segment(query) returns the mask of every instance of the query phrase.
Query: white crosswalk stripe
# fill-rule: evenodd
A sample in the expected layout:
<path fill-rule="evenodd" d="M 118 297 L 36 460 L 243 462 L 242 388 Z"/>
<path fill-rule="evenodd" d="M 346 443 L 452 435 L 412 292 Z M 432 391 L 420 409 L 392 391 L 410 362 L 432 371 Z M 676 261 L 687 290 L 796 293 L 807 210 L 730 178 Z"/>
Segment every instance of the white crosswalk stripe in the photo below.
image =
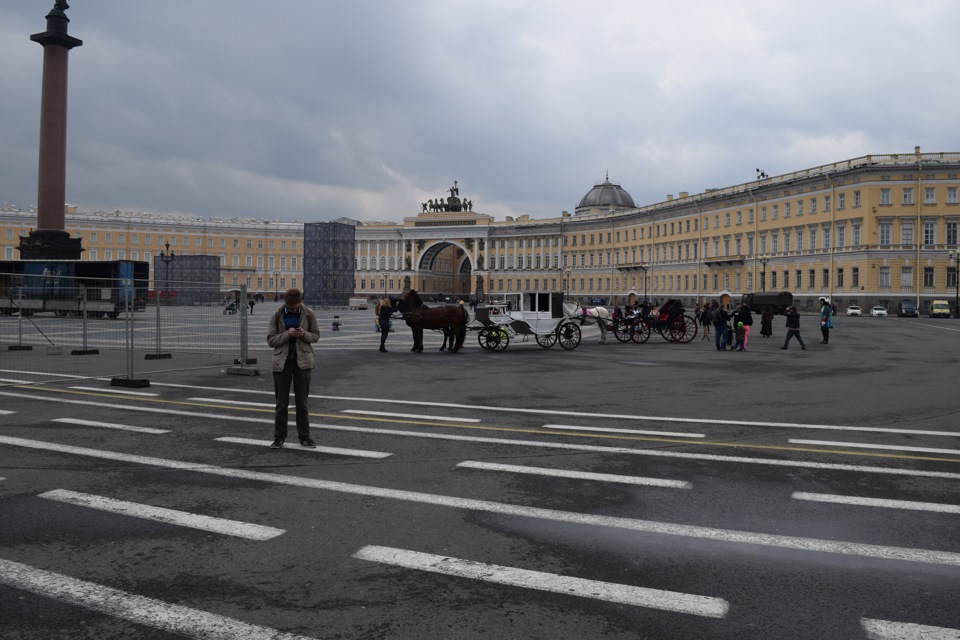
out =
<path fill-rule="evenodd" d="M 106 497 L 59 489 L 39 494 L 39 497 L 63 503 L 91 508 L 107 512 L 197 529 L 232 536 L 254 540 L 268 540 L 286 533 L 282 529 L 186 512 L 114 499 Z"/>
<path fill-rule="evenodd" d="M 313 640 L 307 637 L 295 635 L 247 623 L 231 618 L 141 596 L 95 583 L 40 569 L 24 564 L 0 558 L 0 584 L 24 590 L 143 625 L 196 638 L 203 638 L 211 640 Z"/>
<path fill-rule="evenodd" d="M 445 556 L 372 545 L 358 550 L 352 557 L 368 561 L 422 571 L 483 581 L 488 582 L 616 603 L 700 616 L 718 618 L 724 617 L 729 609 L 729 603 L 718 598 L 585 579 L 511 567 L 483 563 Z"/>

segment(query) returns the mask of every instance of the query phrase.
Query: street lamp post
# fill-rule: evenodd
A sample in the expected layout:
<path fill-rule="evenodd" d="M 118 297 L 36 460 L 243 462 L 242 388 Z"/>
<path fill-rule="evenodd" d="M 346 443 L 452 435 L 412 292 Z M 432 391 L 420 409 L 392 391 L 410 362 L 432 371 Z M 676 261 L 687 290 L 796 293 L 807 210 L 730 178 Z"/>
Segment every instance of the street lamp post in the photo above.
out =
<path fill-rule="evenodd" d="M 160 251 L 159 258 L 165 263 L 165 276 L 166 292 L 169 298 L 169 288 L 170 284 L 169 275 L 169 264 L 175 258 L 175 253 L 170 250 L 169 239 L 165 243 L 165 251 Z M 159 305 L 159 299 L 158 301 L 158 307 Z"/>
<path fill-rule="evenodd" d="M 765 277 L 765 270 L 766 266 L 772 257 L 768 254 L 764 254 L 758 257 L 758 259 L 762 265 L 761 282 L 761 288 L 762 292 L 765 292 L 765 286 L 766 282 Z"/>
<path fill-rule="evenodd" d="M 960 250 L 951 250 L 949 253 L 950 259 L 954 262 L 955 292 L 955 303 L 954 307 L 955 311 L 955 317 L 960 317 Z"/>
<path fill-rule="evenodd" d="M 639 268 L 643 271 L 643 297 L 644 303 L 647 303 L 647 273 L 649 269 L 650 265 L 646 263 L 639 264 Z"/>
<path fill-rule="evenodd" d="M 162 291 L 158 291 L 156 303 L 156 350 L 155 354 L 145 354 L 145 359 L 164 359 L 171 358 L 172 354 L 162 352 L 161 337 L 162 333 L 161 326 L 161 313 Z M 169 272 L 169 266 L 176 254 L 170 250 L 169 240 L 165 242 L 165 250 L 161 251 L 158 257 L 165 264 L 165 282 L 167 295 L 169 296 L 170 283 Z M 156 273 L 155 275 L 155 285 L 156 283 Z"/>
<path fill-rule="evenodd" d="M 275 298 L 274 302 L 277 302 L 279 299 L 279 283 L 280 271 L 276 269 L 273 274 L 274 275 L 275 293 Z"/>

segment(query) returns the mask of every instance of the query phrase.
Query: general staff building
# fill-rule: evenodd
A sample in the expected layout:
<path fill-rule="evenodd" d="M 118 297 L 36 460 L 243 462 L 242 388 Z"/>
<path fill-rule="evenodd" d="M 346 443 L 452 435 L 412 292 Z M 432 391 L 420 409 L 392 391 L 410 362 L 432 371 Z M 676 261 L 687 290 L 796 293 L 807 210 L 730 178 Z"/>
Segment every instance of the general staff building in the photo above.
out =
<path fill-rule="evenodd" d="M 473 202 L 460 198 L 456 182 L 448 197 L 432 199 L 411 216 L 395 211 L 394 221 L 337 220 L 355 227 L 354 295 L 373 298 L 413 288 L 427 294 L 493 297 L 511 291 L 562 291 L 582 301 L 611 304 L 633 295 L 658 299 L 681 298 L 688 306 L 726 290 L 735 295 L 759 291 L 791 291 L 800 308 L 812 308 L 821 295 L 840 305 L 889 306 L 913 298 L 923 312 L 934 298 L 954 301 L 957 291 L 960 153 L 921 153 L 918 147 L 913 153 L 865 156 L 771 177 L 758 171 L 756 181 L 692 194 L 684 191 L 659 203 L 637 206 L 623 186 L 606 179 L 590 188 L 573 210 L 552 218 L 511 217 L 473 211 Z M 114 211 L 86 213 L 67 207 L 66 230 L 83 239 L 84 260 L 135 259 L 152 263 L 161 250 L 183 255 L 218 255 L 224 289 L 246 284 L 250 292 L 267 295 L 303 284 L 304 223 L 265 219 L 209 218 Z M 0 223 L 5 259 L 14 260 L 19 236 L 28 234 L 36 219 L 35 212 L 4 204 Z"/>

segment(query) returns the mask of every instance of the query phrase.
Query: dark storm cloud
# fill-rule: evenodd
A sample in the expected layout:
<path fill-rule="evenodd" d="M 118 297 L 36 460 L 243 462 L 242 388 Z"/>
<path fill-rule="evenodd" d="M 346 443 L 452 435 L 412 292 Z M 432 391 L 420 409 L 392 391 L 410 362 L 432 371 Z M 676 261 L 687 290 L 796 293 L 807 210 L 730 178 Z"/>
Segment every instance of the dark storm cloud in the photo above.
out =
<path fill-rule="evenodd" d="M 774 174 L 870 153 L 910 152 L 917 143 L 929 151 L 957 151 L 960 146 L 953 122 L 957 90 L 952 78 L 952 28 L 960 14 L 954 2 L 926 0 L 901 5 L 863 0 L 844 3 L 694 2 L 677 5 L 615 1 L 598 8 L 583 2 L 437 1 L 333 3 L 312 1 L 203 3 L 181 0 L 150 3 L 76 0 L 69 10 L 71 33 L 85 42 L 71 53 L 67 198 L 85 210 L 114 208 L 289 219 L 397 218 L 417 212 L 417 202 L 438 196 L 456 179 L 479 210 L 499 216 L 526 213 L 542 218 L 570 209 L 607 170 L 643 205 L 682 190 L 694 192 L 751 180 L 757 165 Z M 35 202 L 41 49 L 28 36 L 41 30 L 52 2 L 36 0 L 0 6 L 0 69 L 6 103 L 0 127 L 0 200 L 26 207 Z"/>

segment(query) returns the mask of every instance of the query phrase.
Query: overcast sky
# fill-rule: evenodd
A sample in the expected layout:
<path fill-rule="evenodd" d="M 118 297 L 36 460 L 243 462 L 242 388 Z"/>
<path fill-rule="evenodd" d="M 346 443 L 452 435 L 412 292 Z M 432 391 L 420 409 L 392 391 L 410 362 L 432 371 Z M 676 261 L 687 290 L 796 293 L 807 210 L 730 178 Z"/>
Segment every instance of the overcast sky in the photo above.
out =
<path fill-rule="evenodd" d="M 85 211 L 114 209 L 313 221 L 339 218 L 398 220 L 420 212 L 418 203 L 444 194 L 455 179 L 479 213 L 552 217 L 569 209 L 608 171 L 642 206 L 682 191 L 695 193 L 754 180 L 758 167 L 773 175 L 872 153 L 960 151 L 958 56 L 959 1 L 953 0 L 724 0 L 649 1 L 407 0 L 154 1 L 69 0 L 70 34 L 85 43 L 70 52 L 67 200 Z M 36 203 L 42 48 L 28 37 L 43 30 L 53 0 L 4 0 L 0 5 L 0 200 L 26 208 Z"/>

